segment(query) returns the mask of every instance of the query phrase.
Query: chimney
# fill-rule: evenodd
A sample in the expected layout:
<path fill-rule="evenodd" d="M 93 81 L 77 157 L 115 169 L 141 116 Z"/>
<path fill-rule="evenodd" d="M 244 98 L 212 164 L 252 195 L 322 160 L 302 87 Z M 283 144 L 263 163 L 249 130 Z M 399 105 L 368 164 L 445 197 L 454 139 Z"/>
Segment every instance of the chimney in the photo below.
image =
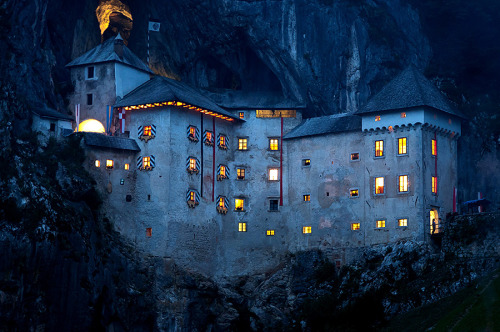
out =
<path fill-rule="evenodd" d="M 114 52 L 121 58 L 123 58 L 123 54 L 124 42 L 122 38 L 120 33 L 117 33 L 119 34 L 115 37 L 114 44 Z"/>

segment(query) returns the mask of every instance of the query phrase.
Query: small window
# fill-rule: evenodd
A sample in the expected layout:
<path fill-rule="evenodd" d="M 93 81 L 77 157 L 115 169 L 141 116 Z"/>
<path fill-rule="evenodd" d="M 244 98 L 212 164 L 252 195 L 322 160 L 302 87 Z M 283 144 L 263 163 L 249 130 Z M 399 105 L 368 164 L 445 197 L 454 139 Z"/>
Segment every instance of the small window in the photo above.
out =
<path fill-rule="evenodd" d="M 302 166 L 306 166 L 304 167 L 310 166 L 311 162 L 311 160 L 309 159 L 303 159 L 302 162 Z"/>
<path fill-rule="evenodd" d="M 199 132 L 196 126 L 190 125 L 189 127 L 188 125 L 187 136 L 188 134 L 188 139 L 193 142 L 198 142 L 199 138 Z"/>
<path fill-rule="evenodd" d="M 152 135 L 151 126 L 144 126 L 143 131 L 143 136 L 150 136 Z"/>
<path fill-rule="evenodd" d="M 127 162 L 124 166 L 125 171 L 126 170 L 129 170 L 130 166 Z"/>
<path fill-rule="evenodd" d="M 49 131 L 51 132 L 55 132 L 56 126 L 56 124 L 54 123 L 50 123 L 50 126 Z"/>
<path fill-rule="evenodd" d="M 404 112 L 401 113 L 401 118 L 406 118 L 406 113 Z"/>
<path fill-rule="evenodd" d="M 432 192 L 433 194 L 437 194 L 437 177 L 433 176 L 432 177 Z"/>
<path fill-rule="evenodd" d="M 93 105 L 93 94 L 87 94 L 87 105 Z"/>
<path fill-rule="evenodd" d="M 359 189 L 351 189 L 350 192 L 350 197 L 359 197 Z"/>
<path fill-rule="evenodd" d="M 398 138 L 398 154 L 401 155 L 406 155 L 407 153 L 407 138 L 405 137 L 401 138 Z"/>
<path fill-rule="evenodd" d="M 214 137 L 212 132 L 210 131 L 205 131 L 204 136 L 204 144 L 209 146 L 213 146 L 214 142 Z"/>
<path fill-rule="evenodd" d="M 399 176 L 399 186 L 398 190 L 400 193 L 403 192 L 408 192 L 408 175 L 403 175 Z"/>
<path fill-rule="evenodd" d="M 274 236 L 275 234 L 275 230 L 267 230 L 266 233 L 267 236 Z"/>
<path fill-rule="evenodd" d="M 152 235 L 152 228 L 146 228 L 146 237 L 151 237 Z"/>
<path fill-rule="evenodd" d="M 246 138 L 239 138 L 238 141 L 238 150 L 247 150 L 247 145 L 248 139 Z"/>
<path fill-rule="evenodd" d="M 124 185 L 124 179 L 120 179 L 120 185 Z"/>
<path fill-rule="evenodd" d="M 224 196 L 219 196 L 217 199 L 217 212 L 222 214 L 226 214 L 228 210 L 228 205 L 227 198 Z"/>
<path fill-rule="evenodd" d="M 95 68 L 94 66 L 90 66 L 88 67 L 87 68 L 87 79 L 93 79 L 95 76 Z"/>
<path fill-rule="evenodd" d="M 113 169 L 114 164 L 113 160 L 106 160 L 106 169 Z"/>
<path fill-rule="evenodd" d="M 279 149 L 279 139 L 275 138 L 271 138 L 270 140 L 269 138 L 269 149 L 274 151 L 278 151 Z"/>
<path fill-rule="evenodd" d="M 244 180 L 245 178 L 245 168 L 237 168 L 237 179 L 240 180 Z"/>
<path fill-rule="evenodd" d="M 142 160 L 142 168 L 145 169 L 150 169 L 151 167 L 151 158 L 149 157 L 143 157 Z"/>
<path fill-rule="evenodd" d="M 452 125 L 450 124 L 452 124 L 452 120 L 450 117 L 448 120 L 448 124 Z"/>
<path fill-rule="evenodd" d="M 132 201 L 132 197 L 129 193 L 127 196 L 126 194 L 126 202 L 131 202 Z"/>
<path fill-rule="evenodd" d="M 359 230 L 360 228 L 360 223 L 351 223 L 351 230 Z"/>
<path fill-rule="evenodd" d="M 222 149 L 226 150 L 228 147 L 227 137 L 226 136 L 221 134 L 222 135 L 219 135 L 218 143 L 218 147 L 221 149 Z"/>
<path fill-rule="evenodd" d="M 306 202 L 310 202 L 310 194 L 305 194 L 307 195 L 303 195 L 303 200 Z"/>
<path fill-rule="evenodd" d="M 405 218 L 406 219 L 398 219 L 398 226 L 401 227 L 407 227 L 407 222 L 409 221 Z"/>
<path fill-rule="evenodd" d="M 309 234 L 313 231 L 312 230 L 311 226 L 304 226 L 303 229 L 303 234 Z"/>
<path fill-rule="evenodd" d="M 151 201 L 151 196 L 149 193 L 147 196 L 147 200 L 150 201 Z"/>
<path fill-rule="evenodd" d="M 376 224 L 377 228 L 385 228 L 385 220 L 377 220 Z"/>
<path fill-rule="evenodd" d="M 376 177 L 375 180 L 375 194 L 379 195 L 384 194 L 384 177 Z"/>
<path fill-rule="evenodd" d="M 200 173 L 199 172 L 199 161 L 194 157 L 189 157 L 187 163 L 187 172 L 191 174 L 195 173 L 196 174 Z M 219 176 L 218 174 L 218 178 L 219 180 Z"/>
<path fill-rule="evenodd" d="M 236 198 L 235 201 L 235 211 L 244 211 L 244 199 L 242 198 Z"/>
<path fill-rule="evenodd" d="M 375 121 L 380 121 L 381 119 L 382 118 L 378 115 L 376 116 L 375 117 Z"/>
<path fill-rule="evenodd" d="M 384 141 L 382 140 L 378 140 L 376 141 L 375 142 L 375 157 L 380 157 L 384 156 Z"/>
<path fill-rule="evenodd" d="M 244 119 L 245 115 L 244 112 L 239 112 L 239 117 L 240 119 Z"/>
<path fill-rule="evenodd" d="M 358 161 L 359 159 L 359 153 L 351 153 L 350 156 L 350 160 L 353 161 Z"/>
<path fill-rule="evenodd" d="M 437 155 L 437 141 L 434 139 L 432 139 L 432 155 L 435 156 Z"/>
<path fill-rule="evenodd" d="M 279 169 L 277 168 L 273 168 L 269 169 L 269 180 L 272 181 L 278 181 L 279 179 Z"/>
<path fill-rule="evenodd" d="M 100 161 L 99 160 L 95 160 L 95 167 L 100 167 Z"/>
<path fill-rule="evenodd" d="M 238 231 L 241 232 L 246 232 L 247 230 L 247 224 L 245 222 L 242 222 L 238 223 Z"/>
<path fill-rule="evenodd" d="M 187 191 L 186 200 L 189 208 L 195 208 L 199 203 L 200 198 L 199 195 L 196 190 L 192 189 L 190 189 Z"/>
<path fill-rule="evenodd" d="M 225 165 L 219 165 L 217 169 L 217 180 L 220 181 L 224 180 L 229 178 L 229 170 L 227 166 Z"/>
<path fill-rule="evenodd" d="M 269 210 L 272 211 L 278 211 L 278 200 L 276 199 L 272 199 L 270 200 L 269 201 Z"/>

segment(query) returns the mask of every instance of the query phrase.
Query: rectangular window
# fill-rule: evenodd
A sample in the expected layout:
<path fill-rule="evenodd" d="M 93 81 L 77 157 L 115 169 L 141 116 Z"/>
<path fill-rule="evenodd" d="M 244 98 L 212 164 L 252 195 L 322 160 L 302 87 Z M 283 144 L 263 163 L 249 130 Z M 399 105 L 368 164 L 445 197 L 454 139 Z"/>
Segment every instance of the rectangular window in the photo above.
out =
<path fill-rule="evenodd" d="M 219 175 L 222 177 L 226 177 L 226 166 L 221 165 L 220 168 Z"/>
<path fill-rule="evenodd" d="M 311 226 L 304 226 L 303 229 L 303 234 L 310 234 L 312 230 Z"/>
<path fill-rule="evenodd" d="M 187 136 L 189 140 L 194 142 L 198 142 L 199 138 L 199 132 L 196 126 L 191 125 L 189 126 L 188 127 Z"/>
<path fill-rule="evenodd" d="M 235 211 L 244 211 L 244 199 L 242 198 L 239 198 L 235 199 Z"/>
<path fill-rule="evenodd" d="M 91 94 L 87 94 L 87 105 L 92 105 L 93 103 L 93 95 Z"/>
<path fill-rule="evenodd" d="M 144 126 L 143 131 L 143 136 L 151 136 L 152 134 L 151 130 L 151 126 Z"/>
<path fill-rule="evenodd" d="M 246 138 L 239 138 L 238 141 L 238 150 L 247 150 L 247 143 L 248 139 Z"/>
<path fill-rule="evenodd" d="M 190 158 L 189 161 L 189 169 L 192 170 L 196 170 L 196 159 L 194 158 Z"/>
<path fill-rule="evenodd" d="M 351 230 L 359 230 L 360 228 L 360 223 L 351 223 Z"/>
<path fill-rule="evenodd" d="M 214 142 L 213 133 L 210 131 L 206 131 L 205 134 L 204 142 L 206 146 L 207 145 L 212 146 Z"/>
<path fill-rule="evenodd" d="M 237 179 L 240 180 L 244 180 L 245 178 L 245 169 L 243 168 L 237 168 Z"/>
<path fill-rule="evenodd" d="M 381 117 L 379 116 L 375 116 L 375 121 L 380 121 L 381 119 Z"/>
<path fill-rule="evenodd" d="M 150 168 L 151 166 L 151 161 L 150 157 L 143 157 L 143 161 L 142 165 L 144 169 Z"/>
<path fill-rule="evenodd" d="M 432 192 L 433 194 L 437 194 L 437 177 L 433 176 L 432 177 Z"/>
<path fill-rule="evenodd" d="M 302 166 L 310 166 L 311 162 L 311 160 L 309 159 L 303 159 L 302 162 Z"/>
<path fill-rule="evenodd" d="M 50 126 L 49 131 L 51 132 L 55 132 L 56 128 L 56 124 L 54 123 L 50 123 Z"/>
<path fill-rule="evenodd" d="M 375 194 L 384 194 L 384 177 L 376 177 L 375 180 Z"/>
<path fill-rule="evenodd" d="M 310 196 L 308 193 L 307 195 L 303 195 L 303 199 L 305 202 L 309 202 L 310 200 Z"/>
<path fill-rule="evenodd" d="M 113 160 L 106 160 L 106 168 L 109 169 L 113 169 L 114 164 Z"/>
<path fill-rule="evenodd" d="M 242 222 L 238 224 L 238 231 L 241 232 L 246 232 L 247 230 L 246 223 Z"/>
<path fill-rule="evenodd" d="M 377 224 L 376 222 L 377 228 L 385 228 L 385 220 L 377 220 Z"/>
<path fill-rule="evenodd" d="M 95 167 L 100 167 L 100 161 L 99 160 L 95 160 Z"/>
<path fill-rule="evenodd" d="M 152 237 L 152 228 L 146 228 L 146 236 L 148 237 Z"/>
<path fill-rule="evenodd" d="M 239 117 L 240 119 L 244 119 L 245 115 L 244 117 L 244 112 L 239 112 Z"/>
<path fill-rule="evenodd" d="M 401 155 L 407 154 L 407 138 L 398 138 L 398 154 Z"/>
<path fill-rule="evenodd" d="M 273 230 L 267 230 L 266 233 L 267 236 L 274 236 L 275 235 L 275 231 Z"/>
<path fill-rule="evenodd" d="M 124 165 L 124 169 L 127 170 L 129 170 L 130 166 L 128 163 Z"/>
<path fill-rule="evenodd" d="M 408 220 L 406 219 L 398 219 L 398 226 L 401 227 L 407 227 L 407 224 Z"/>
<path fill-rule="evenodd" d="M 273 139 L 269 139 L 269 149 L 275 151 L 279 150 L 279 140 L 275 138 L 271 138 Z"/>
<path fill-rule="evenodd" d="M 189 194 L 189 201 L 194 202 L 196 201 L 196 192 L 194 191 L 190 191 Z"/>
<path fill-rule="evenodd" d="M 350 160 L 353 161 L 358 161 L 359 159 L 359 153 L 351 153 L 350 156 Z"/>
<path fill-rule="evenodd" d="M 278 181 L 279 179 L 279 169 L 275 168 L 271 168 L 270 170 L 269 168 L 269 180 L 272 181 Z"/>
<path fill-rule="evenodd" d="M 351 189 L 350 192 L 350 197 L 359 197 L 359 190 L 357 189 Z"/>
<path fill-rule="evenodd" d="M 408 192 L 408 175 L 401 175 L 403 176 L 399 176 L 399 192 Z"/>
<path fill-rule="evenodd" d="M 272 211 L 278 211 L 278 200 L 276 199 L 271 199 L 269 202 L 269 210 Z"/>
<path fill-rule="evenodd" d="M 88 67 L 87 68 L 87 79 L 93 79 L 95 76 L 95 68 L 94 66 L 90 66 Z"/>
<path fill-rule="evenodd" d="M 219 136 L 219 140 L 218 144 L 219 148 L 223 149 L 227 149 L 227 139 L 225 135 L 221 135 Z"/>
<path fill-rule="evenodd" d="M 432 139 L 432 155 L 435 156 L 437 155 L 437 141 L 434 139 Z"/>
<path fill-rule="evenodd" d="M 401 113 L 401 118 L 406 118 L 406 113 L 404 112 Z"/>
<path fill-rule="evenodd" d="M 378 140 L 376 141 L 375 142 L 375 157 L 382 157 L 384 154 L 384 141 L 382 140 Z"/>

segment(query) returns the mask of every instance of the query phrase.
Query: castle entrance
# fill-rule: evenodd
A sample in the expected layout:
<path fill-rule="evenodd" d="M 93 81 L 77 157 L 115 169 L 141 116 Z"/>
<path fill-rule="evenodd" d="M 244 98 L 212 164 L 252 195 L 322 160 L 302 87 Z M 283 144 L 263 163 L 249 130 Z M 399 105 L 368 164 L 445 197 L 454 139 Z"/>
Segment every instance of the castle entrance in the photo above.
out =
<path fill-rule="evenodd" d="M 430 226 L 430 232 L 431 234 L 435 234 L 439 233 L 439 222 L 438 211 L 434 208 L 430 210 L 430 220 L 429 218 Z"/>

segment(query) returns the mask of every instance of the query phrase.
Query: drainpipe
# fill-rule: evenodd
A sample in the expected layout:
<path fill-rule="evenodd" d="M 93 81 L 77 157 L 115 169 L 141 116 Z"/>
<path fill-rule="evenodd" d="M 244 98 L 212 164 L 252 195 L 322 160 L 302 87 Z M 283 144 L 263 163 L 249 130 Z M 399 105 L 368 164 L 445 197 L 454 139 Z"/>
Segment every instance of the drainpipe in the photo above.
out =
<path fill-rule="evenodd" d="M 213 173 L 212 184 L 212 202 L 214 202 L 214 198 L 215 180 L 215 144 L 216 140 L 215 123 L 215 117 L 213 117 L 213 165 L 212 169 Z"/>
<path fill-rule="evenodd" d="M 281 115 L 281 124 L 280 147 L 280 206 L 283 206 L 283 168 L 282 166 L 283 160 L 283 118 Z"/>

